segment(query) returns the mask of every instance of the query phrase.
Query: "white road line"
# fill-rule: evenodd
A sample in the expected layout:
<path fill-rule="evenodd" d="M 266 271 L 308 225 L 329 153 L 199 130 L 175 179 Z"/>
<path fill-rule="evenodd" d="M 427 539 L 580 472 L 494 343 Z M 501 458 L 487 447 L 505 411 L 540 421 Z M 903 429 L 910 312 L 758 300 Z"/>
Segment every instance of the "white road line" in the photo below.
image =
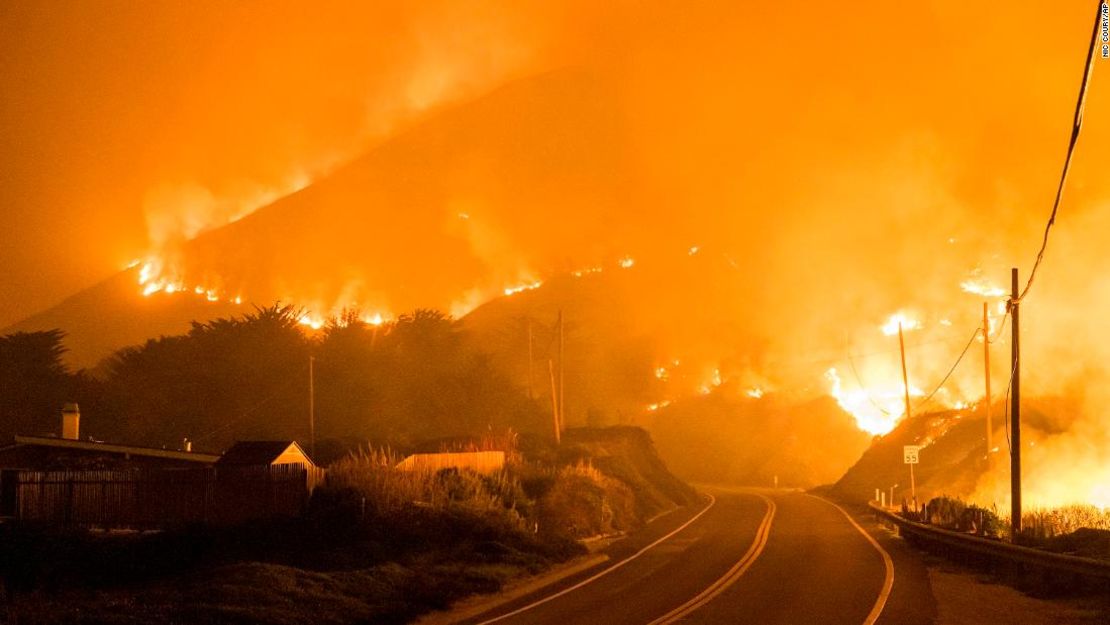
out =
<path fill-rule="evenodd" d="M 674 530 L 648 545 L 629 557 L 568 588 L 510 612 L 482 622 L 477 625 L 488 625 L 519 614 L 572 592 L 618 569 L 628 563 L 638 558 L 648 551 L 682 531 L 696 521 L 710 509 L 715 504 L 716 500 L 710 493 L 708 504 L 696 515 Z"/>
<path fill-rule="evenodd" d="M 843 508 L 831 501 L 813 495 L 809 495 L 838 509 L 849 521 L 870 543 L 881 555 L 884 563 L 885 571 L 885 577 L 882 589 L 872 609 L 862 625 L 873 625 L 877 621 L 883 610 L 891 592 L 894 580 L 894 569 L 891 557 L 868 532 L 863 529 Z"/>
<path fill-rule="evenodd" d="M 750 567 L 763 551 L 767 543 L 772 522 L 777 506 L 771 499 L 761 494 L 755 494 L 765 502 L 767 509 L 753 542 L 742 558 L 720 578 L 696 596 L 677 608 L 654 620 L 648 625 L 664 625 L 678 621 L 710 602 L 738 580 Z"/>

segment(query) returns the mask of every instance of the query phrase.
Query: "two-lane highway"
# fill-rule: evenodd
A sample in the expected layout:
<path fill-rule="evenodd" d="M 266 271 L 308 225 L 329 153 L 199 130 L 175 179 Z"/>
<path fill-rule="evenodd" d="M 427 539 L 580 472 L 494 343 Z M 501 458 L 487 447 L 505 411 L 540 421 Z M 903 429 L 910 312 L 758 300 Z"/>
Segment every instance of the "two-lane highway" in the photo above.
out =
<path fill-rule="evenodd" d="M 543 625 L 611 624 L 616 625 L 662 625 L 666 623 L 781 623 L 878 624 L 916 621 L 914 614 L 890 605 L 897 577 L 890 555 L 844 511 L 830 502 L 800 492 L 714 488 L 702 508 L 658 522 L 634 541 L 623 541 L 611 548 L 609 562 L 469 620 L 466 624 Z M 908 596 L 907 591 L 893 594 L 895 598 Z"/>

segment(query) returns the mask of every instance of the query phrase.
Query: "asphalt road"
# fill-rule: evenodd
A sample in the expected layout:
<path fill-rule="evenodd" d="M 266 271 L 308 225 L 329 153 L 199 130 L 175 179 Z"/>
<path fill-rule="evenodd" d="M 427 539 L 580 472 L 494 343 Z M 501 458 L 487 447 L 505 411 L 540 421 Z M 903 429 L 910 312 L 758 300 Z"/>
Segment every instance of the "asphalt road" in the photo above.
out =
<path fill-rule="evenodd" d="M 799 492 L 746 489 L 713 488 L 703 507 L 665 516 L 634 537 L 609 548 L 610 561 L 468 620 L 464 624 L 545 625 L 662 625 L 666 623 L 851 624 L 912 625 L 932 623 L 935 611 L 926 573 L 916 556 L 880 532 L 866 515 L 852 515 L 828 501 Z"/>

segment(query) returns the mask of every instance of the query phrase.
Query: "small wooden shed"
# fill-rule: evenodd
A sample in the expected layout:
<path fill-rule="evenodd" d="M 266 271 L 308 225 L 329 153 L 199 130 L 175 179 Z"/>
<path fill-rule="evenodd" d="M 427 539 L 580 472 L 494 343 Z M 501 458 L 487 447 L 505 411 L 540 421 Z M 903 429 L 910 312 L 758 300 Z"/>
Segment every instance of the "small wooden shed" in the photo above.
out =
<path fill-rule="evenodd" d="M 315 469 L 316 465 L 296 441 L 241 441 L 236 443 L 223 454 L 216 463 L 216 467 L 235 466 L 274 466 L 299 464 L 308 469 Z"/>

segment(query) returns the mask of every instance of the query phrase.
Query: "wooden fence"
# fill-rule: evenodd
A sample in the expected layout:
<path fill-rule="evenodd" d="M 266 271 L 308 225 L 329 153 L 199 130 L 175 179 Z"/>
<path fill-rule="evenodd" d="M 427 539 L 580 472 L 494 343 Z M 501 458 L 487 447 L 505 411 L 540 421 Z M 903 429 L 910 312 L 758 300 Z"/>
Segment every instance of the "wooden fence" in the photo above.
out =
<path fill-rule="evenodd" d="M 15 517 L 21 520 L 43 522 L 69 527 L 125 528 L 144 529 L 173 527 L 196 523 L 227 525 L 255 519 L 296 516 L 303 512 L 312 488 L 322 479 L 322 470 L 298 465 L 279 466 L 81 471 L 18 472 L 15 476 Z"/>

